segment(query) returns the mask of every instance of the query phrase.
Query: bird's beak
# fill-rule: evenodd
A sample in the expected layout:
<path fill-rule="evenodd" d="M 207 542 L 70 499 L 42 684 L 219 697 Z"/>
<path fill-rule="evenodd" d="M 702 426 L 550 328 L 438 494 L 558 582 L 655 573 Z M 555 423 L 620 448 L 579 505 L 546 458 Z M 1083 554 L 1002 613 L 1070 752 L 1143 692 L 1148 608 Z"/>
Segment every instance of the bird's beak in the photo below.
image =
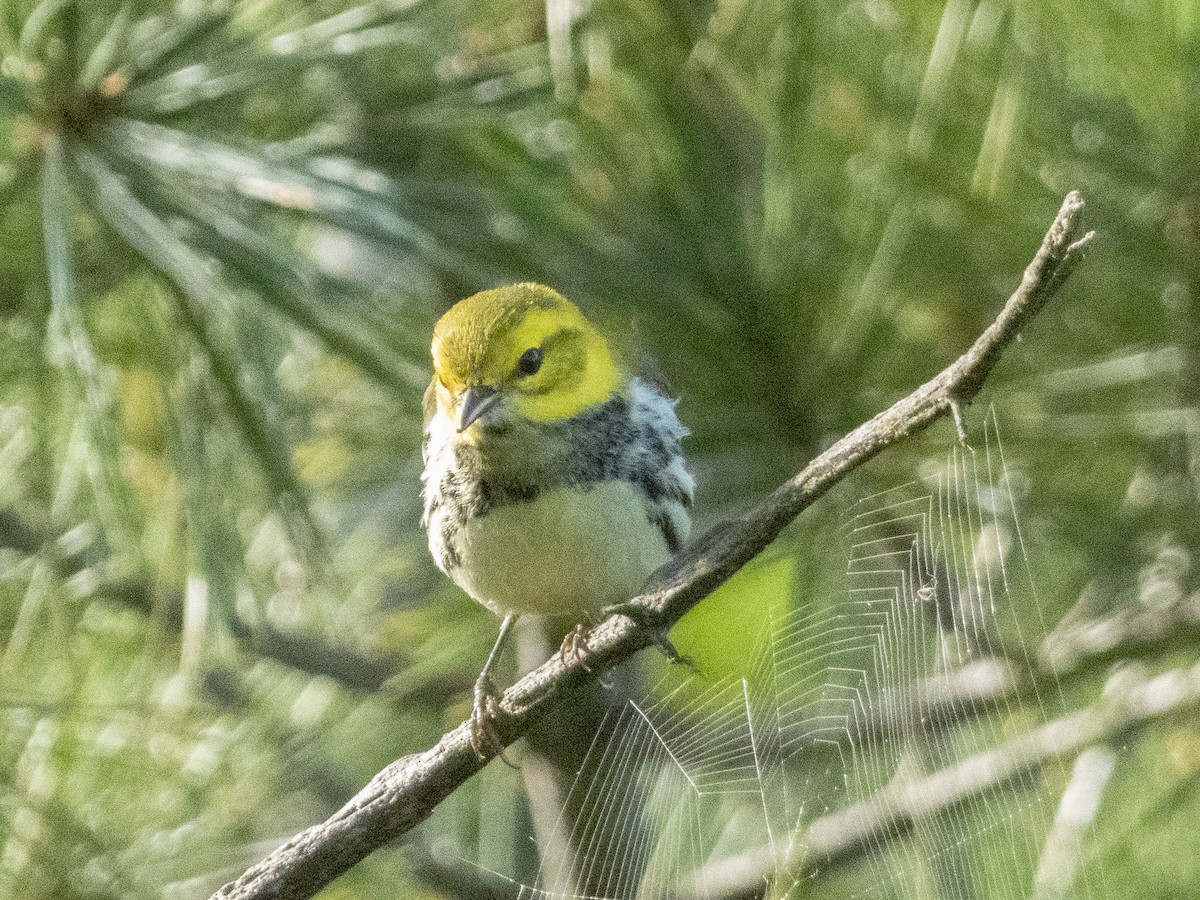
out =
<path fill-rule="evenodd" d="M 492 406 L 500 399 L 500 392 L 495 388 L 483 385 L 471 385 L 462 394 L 460 410 L 460 420 L 457 431 L 462 432 L 475 422 Z"/>

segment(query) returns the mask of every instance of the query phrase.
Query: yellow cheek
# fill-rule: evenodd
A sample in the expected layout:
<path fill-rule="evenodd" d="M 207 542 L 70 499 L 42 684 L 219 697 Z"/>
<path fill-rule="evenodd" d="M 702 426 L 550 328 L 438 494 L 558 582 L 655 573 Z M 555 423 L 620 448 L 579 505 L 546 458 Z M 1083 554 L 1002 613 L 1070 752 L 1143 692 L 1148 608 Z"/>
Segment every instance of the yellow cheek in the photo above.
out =
<path fill-rule="evenodd" d="M 586 376 L 571 388 L 551 390 L 541 394 L 524 395 L 519 393 L 515 396 L 518 413 L 524 417 L 536 421 L 550 421 L 573 417 L 588 408 L 608 400 L 617 388 L 619 380 L 617 369 L 611 358 L 606 354 L 600 358 L 592 357 Z"/>

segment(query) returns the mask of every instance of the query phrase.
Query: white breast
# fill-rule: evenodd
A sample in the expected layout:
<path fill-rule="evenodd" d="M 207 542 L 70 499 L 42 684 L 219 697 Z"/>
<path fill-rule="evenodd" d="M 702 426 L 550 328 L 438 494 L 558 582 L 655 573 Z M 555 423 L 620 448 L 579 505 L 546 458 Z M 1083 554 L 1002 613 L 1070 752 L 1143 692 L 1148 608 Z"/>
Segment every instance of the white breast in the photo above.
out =
<path fill-rule="evenodd" d="M 582 621 L 605 606 L 634 597 L 648 575 L 668 559 L 669 553 L 660 529 L 648 519 L 645 495 L 627 481 L 607 481 L 583 490 L 564 488 L 544 492 L 531 502 L 501 506 L 466 524 L 459 549 L 461 564 L 450 574 L 466 592 L 501 615 L 510 612 L 573 616 Z"/>

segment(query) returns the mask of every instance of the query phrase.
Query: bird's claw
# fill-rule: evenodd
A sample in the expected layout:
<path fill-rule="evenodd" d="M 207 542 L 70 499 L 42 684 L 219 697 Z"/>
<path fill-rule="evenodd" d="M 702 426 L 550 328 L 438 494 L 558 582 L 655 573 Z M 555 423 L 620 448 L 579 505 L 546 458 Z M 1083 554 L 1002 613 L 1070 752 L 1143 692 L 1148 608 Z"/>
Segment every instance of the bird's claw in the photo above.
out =
<path fill-rule="evenodd" d="M 564 660 L 570 657 L 579 663 L 585 671 L 591 671 L 585 660 L 586 655 L 589 649 L 588 636 L 588 629 L 582 624 L 578 624 L 565 635 L 561 644 L 560 653 Z"/>
<path fill-rule="evenodd" d="M 493 720 L 498 713 L 498 693 L 492 680 L 487 674 L 481 674 L 474 685 L 472 710 L 469 720 L 471 746 L 479 759 L 484 762 L 498 755 L 509 767 L 513 765 L 504 755 L 504 746 L 495 730 Z"/>

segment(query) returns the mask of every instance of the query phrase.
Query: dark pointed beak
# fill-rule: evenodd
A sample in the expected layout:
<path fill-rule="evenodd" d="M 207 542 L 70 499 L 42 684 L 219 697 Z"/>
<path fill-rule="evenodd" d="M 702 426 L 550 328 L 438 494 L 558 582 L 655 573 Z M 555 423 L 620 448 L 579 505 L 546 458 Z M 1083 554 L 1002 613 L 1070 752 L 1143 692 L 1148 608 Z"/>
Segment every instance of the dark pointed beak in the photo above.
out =
<path fill-rule="evenodd" d="M 482 416 L 500 397 L 499 391 L 495 388 L 482 385 L 471 385 L 463 392 L 460 410 L 460 420 L 457 431 L 461 432 L 465 430 Z"/>

